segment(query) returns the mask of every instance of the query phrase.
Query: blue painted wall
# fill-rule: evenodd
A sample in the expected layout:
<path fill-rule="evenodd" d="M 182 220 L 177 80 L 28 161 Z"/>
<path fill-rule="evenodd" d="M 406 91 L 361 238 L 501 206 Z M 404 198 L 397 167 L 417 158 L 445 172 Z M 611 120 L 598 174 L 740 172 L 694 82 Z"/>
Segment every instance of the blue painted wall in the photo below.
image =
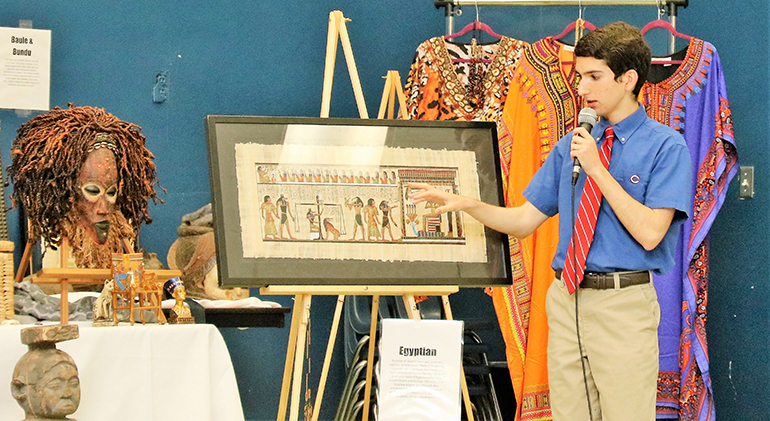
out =
<path fill-rule="evenodd" d="M 386 70 L 399 70 L 405 80 L 416 46 L 427 38 L 444 33 L 444 15 L 428 0 L 391 0 L 387 2 L 286 0 L 245 2 L 232 0 L 204 2 L 134 0 L 129 2 L 85 0 L 54 2 L 42 0 L 6 0 L 0 4 L 0 26 L 17 27 L 20 19 L 33 21 L 33 27 L 52 30 L 51 106 L 84 105 L 103 107 L 120 118 L 140 125 L 155 156 L 161 183 L 168 191 L 162 204 L 150 207 L 155 222 L 141 230 L 141 246 L 163 257 L 175 238 L 181 216 L 211 201 L 203 120 L 208 114 L 318 116 L 320 108 L 328 12 L 337 8 L 351 19 L 348 28 L 370 115 L 376 115 Z M 731 101 L 741 164 L 756 167 L 756 198 L 739 202 L 735 182 L 712 231 L 710 303 L 708 329 L 718 418 L 725 420 L 770 420 L 769 314 L 768 261 L 768 114 L 768 35 L 770 8 L 765 0 L 744 0 L 728 4 L 718 0 L 693 0 L 688 8 L 679 10 L 679 31 L 713 42 L 721 56 Z M 235 365 L 247 420 L 275 419 L 288 328 L 280 329 L 223 330 Z M 529 41 L 558 33 L 577 16 L 577 7 L 482 7 L 479 16 L 499 33 Z M 313 305 L 311 360 L 314 377 L 319 375 L 334 299 L 316 296 Z M 619 19 L 640 26 L 656 17 L 654 7 L 587 7 L 583 16 L 598 26 Z M 341 49 L 337 61 L 331 108 L 332 117 L 357 117 L 357 111 Z M 477 290 L 465 290 L 453 297 L 457 318 L 476 314 L 481 306 L 486 317 L 494 318 L 489 299 Z M 19 125 L 31 117 L 0 109 L 0 150 L 4 164 L 8 166 L 10 145 Z M 344 371 L 339 361 L 333 364 L 321 419 L 331 419 Z M 160 105 L 152 102 L 152 88 L 157 72 L 168 72 L 169 99 Z M 17 211 L 9 213 L 11 237 L 21 250 Z M 499 334 L 485 339 L 494 346 L 492 359 L 504 360 Z M 467 6 L 456 24 L 457 30 L 475 17 L 474 9 Z M 664 36 L 651 33 L 655 53 L 665 53 Z M 265 297 L 291 306 L 291 297 Z"/>

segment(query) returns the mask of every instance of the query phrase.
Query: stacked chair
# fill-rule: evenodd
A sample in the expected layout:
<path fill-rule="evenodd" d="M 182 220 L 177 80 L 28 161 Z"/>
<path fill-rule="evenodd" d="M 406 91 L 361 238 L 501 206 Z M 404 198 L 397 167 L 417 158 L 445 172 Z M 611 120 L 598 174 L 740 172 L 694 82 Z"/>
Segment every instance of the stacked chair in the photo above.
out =
<path fill-rule="evenodd" d="M 482 342 L 477 333 L 473 330 L 470 322 L 466 322 L 464 333 L 463 360 L 463 367 L 474 414 L 474 420 L 479 421 L 503 421 L 492 376 L 492 368 L 486 354 L 488 346 Z M 465 413 L 462 419 L 468 419 Z M 482 326 L 488 323 L 481 322 Z"/>
<path fill-rule="evenodd" d="M 366 369 L 369 363 L 367 352 L 370 339 L 371 296 L 346 296 L 344 308 L 344 346 L 347 375 L 335 416 L 333 421 L 356 421 L 361 419 L 364 399 Z M 463 365 L 474 414 L 475 421 L 503 421 L 495 390 L 491 367 L 496 363 L 490 363 L 487 358 L 488 346 L 482 342 L 475 329 L 492 329 L 496 327 L 490 321 L 466 321 L 464 330 Z M 379 318 L 409 318 L 401 297 L 380 296 Z M 441 300 L 437 297 L 431 297 L 418 305 L 422 319 L 441 319 L 443 315 Z M 372 390 L 370 398 L 371 406 L 370 420 L 377 421 L 379 358 L 375 351 Z M 463 420 L 468 419 L 463 405 Z"/>

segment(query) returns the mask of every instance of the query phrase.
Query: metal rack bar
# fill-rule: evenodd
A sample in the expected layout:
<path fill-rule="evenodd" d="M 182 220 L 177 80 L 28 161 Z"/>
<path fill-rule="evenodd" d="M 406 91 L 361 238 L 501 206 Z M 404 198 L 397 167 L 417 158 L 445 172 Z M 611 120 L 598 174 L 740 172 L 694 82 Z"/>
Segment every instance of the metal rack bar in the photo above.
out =
<path fill-rule="evenodd" d="M 477 5 L 482 6 L 568 6 L 575 5 L 594 6 L 599 5 L 604 6 L 619 5 L 634 6 L 655 5 L 660 4 L 687 7 L 689 0 L 433 0 L 437 8 L 451 6 L 473 6 Z"/>
<path fill-rule="evenodd" d="M 678 7 L 682 7 L 686 8 L 689 4 L 689 0 L 434 0 L 434 4 L 437 9 L 441 8 L 445 8 L 446 24 L 446 35 L 454 33 L 454 17 L 459 15 L 459 11 L 461 6 L 553 6 L 657 6 L 666 12 L 672 26 L 676 28 L 676 19 Z M 670 54 L 674 52 L 675 44 L 675 38 L 672 34 L 669 50 Z"/>

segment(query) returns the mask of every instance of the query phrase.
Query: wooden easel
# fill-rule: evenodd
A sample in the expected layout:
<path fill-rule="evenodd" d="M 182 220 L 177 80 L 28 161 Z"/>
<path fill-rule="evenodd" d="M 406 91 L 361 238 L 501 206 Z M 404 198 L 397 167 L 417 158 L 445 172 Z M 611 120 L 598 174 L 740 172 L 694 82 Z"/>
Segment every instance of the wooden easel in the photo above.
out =
<path fill-rule="evenodd" d="M 345 22 L 350 20 L 343 16 L 342 12 L 337 9 L 329 13 L 329 23 L 327 37 L 327 43 L 322 97 L 321 112 L 320 117 L 325 118 L 329 117 L 332 88 L 337 51 L 338 39 L 342 41 L 343 52 L 344 52 L 360 118 L 365 119 L 369 118 L 357 69 L 353 55 L 352 49 Z"/>
<path fill-rule="evenodd" d="M 399 72 L 395 70 L 389 70 L 384 78 L 385 78 L 385 83 L 377 119 L 384 119 L 387 110 L 387 119 L 394 119 L 395 99 L 398 98 L 399 104 L 399 109 L 398 118 L 406 120 L 408 117 L 405 95 L 402 86 Z"/>
<path fill-rule="evenodd" d="M 285 420 L 290 388 L 292 393 L 289 420 L 298 421 L 299 412 L 302 376 L 304 361 L 304 349 L 302 345 L 306 337 L 312 295 L 338 295 L 318 389 L 313 409 L 312 421 L 318 420 L 327 378 L 340 320 L 344 301 L 346 295 L 372 295 L 371 321 L 369 337 L 376 338 L 380 295 L 401 296 L 410 318 L 414 320 L 420 320 L 420 315 L 414 299 L 416 295 L 441 296 L 447 320 L 453 320 L 449 299 L 449 295 L 458 291 L 459 286 L 448 286 L 269 286 L 260 289 L 260 294 L 269 295 L 295 295 L 294 304 L 282 384 L 277 421 Z M 367 364 L 362 421 L 368 421 L 369 413 L 373 364 Z M 464 402 L 469 421 L 474 419 L 464 371 L 461 366 L 461 387 Z M 376 340 L 372 339 L 368 345 L 368 361 L 373 361 Z"/>
<path fill-rule="evenodd" d="M 419 295 L 432 296 L 441 296 L 448 321 L 453 318 L 449 302 L 449 295 L 458 291 L 459 287 L 455 285 L 441 286 L 326 286 L 271 286 L 260 288 L 260 295 L 294 295 L 294 303 L 281 391 L 277 421 L 284 421 L 289 407 L 289 421 L 298 421 L 304 357 L 304 343 L 306 339 L 312 295 L 338 295 L 317 394 L 313 408 L 312 421 L 318 421 L 320 410 L 344 301 L 346 295 L 372 295 L 372 306 L 368 360 L 373 362 L 380 296 L 401 296 L 410 318 L 420 320 L 414 297 Z M 321 118 L 328 118 L 330 105 L 338 36 L 342 42 L 359 113 L 362 119 L 369 119 L 345 23 L 348 19 L 338 10 L 330 12 L 321 111 Z M 384 103 L 390 102 L 390 118 L 393 118 L 394 98 L 398 94 L 400 107 L 400 116 L 407 117 L 405 99 L 397 71 L 388 71 L 380 109 L 380 119 L 385 113 Z M 373 364 L 367 364 L 362 421 L 368 421 L 369 417 Z M 474 421 L 471 402 L 463 370 L 461 365 L 461 387 L 468 420 Z M 289 406 L 289 394 L 291 390 L 291 401 Z"/>
<path fill-rule="evenodd" d="M 54 284 L 60 284 L 61 288 L 60 297 L 60 324 L 68 324 L 69 305 L 68 298 L 69 284 L 99 284 L 112 277 L 111 268 L 101 269 L 73 268 L 68 267 L 69 253 L 70 248 L 68 239 L 63 238 L 60 247 L 60 268 L 43 268 L 30 278 L 33 283 Z M 25 248 L 16 276 L 16 282 L 21 282 L 30 264 L 31 252 L 36 242 L 28 241 Z M 146 272 L 156 274 L 158 282 L 164 282 L 170 278 L 182 276 L 180 270 L 146 270 Z M 134 250 L 129 242 L 124 240 L 123 246 L 125 250 Z"/>

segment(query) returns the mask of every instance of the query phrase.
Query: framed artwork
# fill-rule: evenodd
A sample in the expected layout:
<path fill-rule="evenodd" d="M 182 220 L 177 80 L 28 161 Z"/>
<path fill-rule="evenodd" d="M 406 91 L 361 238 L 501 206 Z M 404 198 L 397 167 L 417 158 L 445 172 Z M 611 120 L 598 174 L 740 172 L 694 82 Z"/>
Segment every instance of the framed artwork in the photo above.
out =
<path fill-rule="evenodd" d="M 510 262 L 507 237 L 486 227 L 465 213 L 435 214 L 437 203 L 413 203 L 409 183 L 420 182 L 496 205 L 503 205 L 495 124 L 490 122 L 462 122 L 231 116 L 207 116 L 206 125 L 219 280 L 223 286 L 259 287 L 269 285 L 454 285 L 469 286 L 511 285 Z"/>

